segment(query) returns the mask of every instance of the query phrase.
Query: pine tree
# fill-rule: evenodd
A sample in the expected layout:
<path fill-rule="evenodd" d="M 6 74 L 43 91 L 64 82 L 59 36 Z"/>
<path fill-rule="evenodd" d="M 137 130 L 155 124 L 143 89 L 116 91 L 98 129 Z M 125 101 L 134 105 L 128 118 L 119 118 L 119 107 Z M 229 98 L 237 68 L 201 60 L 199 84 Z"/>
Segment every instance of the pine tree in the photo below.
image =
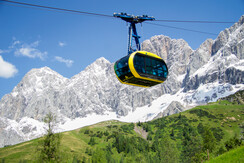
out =
<path fill-rule="evenodd" d="M 88 154 L 89 152 L 89 148 L 86 148 L 85 153 Z"/>
<path fill-rule="evenodd" d="M 80 159 L 79 161 L 76 157 L 73 157 L 73 159 L 72 163 L 80 163 Z"/>
<path fill-rule="evenodd" d="M 183 130 L 183 139 L 182 144 L 183 148 L 181 157 L 182 157 L 181 161 L 184 162 L 197 162 L 199 161 L 195 159 L 202 159 L 198 157 L 200 156 L 200 154 L 202 151 L 202 137 L 200 136 L 195 128 L 189 125 L 187 126 L 185 126 Z"/>
<path fill-rule="evenodd" d="M 163 138 L 159 143 L 159 149 L 161 161 L 163 163 L 174 163 L 179 162 L 179 152 L 176 146 L 175 140 L 174 142 L 170 137 L 169 134 L 165 134 Z"/>
<path fill-rule="evenodd" d="M 87 143 L 92 146 L 96 144 L 95 139 L 94 137 L 91 137 L 89 142 Z"/>
<path fill-rule="evenodd" d="M 86 157 L 83 156 L 82 163 L 86 163 Z"/>
<path fill-rule="evenodd" d="M 120 161 L 120 163 L 124 163 L 124 155 L 122 155 Z"/>
<path fill-rule="evenodd" d="M 49 113 L 48 113 L 44 119 L 44 121 L 47 125 L 47 134 L 43 137 L 45 138 L 41 139 L 39 143 L 37 148 L 38 156 L 38 161 L 43 162 L 59 162 L 60 160 L 60 141 L 61 139 L 60 134 L 54 134 L 54 127 L 56 124 L 56 118 L 51 112 Z"/>
<path fill-rule="evenodd" d="M 151 141 L 152 139 L 152 133 L 150 131 L 147 137 L 147 140 Z"/>
<path fill-rule="evenodd" d="M 111 153 L 108 151 L 106 151 L 106 157 L 107 163 L 111 163 L 115 162 L 113 158 Z"/>
<path fill-rule="evenodd" d="M 171 133 L 170 135 L 171 139 L 175 140 L 174 135 L 175 137 L 174 128 L 173 130 L 172 128 Z"/>
<path fill-rule="evenodd" d="M 230 149 L 233 149 L 241 145 L 242 145 L 242 140 L 237 138 L 237 135 L 233 136 L 235 137 L 229 139 L 225 144 L 225 146 L 228 152 Z"/>
<path fill-rule="evenodd" d="M 212 130 L 211 132 L 210 128 L 206 127 L 204 128 L 203 139 L 203 147 L 205 151 L 208 150 L 211 152 L 213 151 L 216 145 L 216 140 L 214 136 Z"/>
<path fill-rule="evenodd" d="M 204 132 L 204 127 L 202 123 L 199 123 L 197 127 L 198 132 L 199 134 L 203 134 Z"/>
<path fill-rule="evenodd" d="M 102 163 L 107 162 L 105 150 L 103 149 L 97 148 L 95 152 L 93 153 L 92 158 L 92 162 L 97 163 Z"/>
<path fill-rule="evenodd" d="M 110 143 L 109 143 L 106 148 L 107 152 L 111 154 L 112 154 L 112 147 Z"/>
<path fill-rule="evenodd" d="M 5 158 L 2 158 L 1 161 L 1 163 L 5 163 Z"/>

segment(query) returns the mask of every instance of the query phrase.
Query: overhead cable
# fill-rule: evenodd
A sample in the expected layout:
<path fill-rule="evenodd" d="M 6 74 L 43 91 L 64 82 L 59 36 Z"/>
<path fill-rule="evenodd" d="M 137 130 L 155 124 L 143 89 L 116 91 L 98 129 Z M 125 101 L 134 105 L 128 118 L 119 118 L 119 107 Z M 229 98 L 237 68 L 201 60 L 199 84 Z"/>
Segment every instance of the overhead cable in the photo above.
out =
<path fill-rule="evenodd" d="M 83 14 L 93 16 L 98 16 L 112 18 L 116 18 L 115 16 L 103 14 L 88 12 L 77 10 L 69 9 L 54 7 L 47 6 L 34 4 L 27 3 L 23 2 L 19 2 L 10 0 L 0 0 L 0 2 L 6 2 L 12 5 L 23 6 L 27 7 L 31 7 L 35 8 L 44 9 L 52 11 L 67 12 L 77 14 Z M 155 20 L 153 21 L 160 22 L 185 23 L 223 23 L 221 24 L 228 23 L 236 23 L 234 22 L 214 21 L 201 21 L 195 20 L 197 21 L 189 20 L 170 20 L 165 19 L 161 20 Z M 206 32 L 195 30 L 178 27 L 173 26 L 165 25 L 154 23 L 144 22 L 147 24 L 164 27 L 177 29 L 179 30 L 183 30 L 187 31 L 194 32 L 211 35 L 215 35 L 216 36 L 218 34 Z"/>
<path fill-rule="evenodd" d="M 94 16 L 98 16 L 109 17 L 114 18 L 113 16 L 109 15 L 95 13 L 87 12 L 76 10 L 67 9 L 54 7 L 39 5 L 27 3 L 14 1 L 8 0 L 0 0 L 1 1 L 10 3 L 15 4 L 27 6 L 40 8 L 55 10 L 67 12 L 82 14 L 90 15 Z"/>
<path fill-rule="evenodd" d="M 204 34 L 213 35 L 217 36 L 218 34 L 206 32 L 195 30 L 188 29 L 179 27 L 165 25 L 153 23 L 145 22 L 147 24 L 158 26 L 170 28 L 174 28 L 175 29 L 188 31 L 193 32 L 200 33 Z"/>
<path fill-rule="evenodd" d="M 91 15 L 95 16 L 99 16 L 108 17 L 112 18 L 114 16 L 110 15 L 95 13 L 88 12 L 77 10 L 68 9 L 53 7 L 48 6 L 33 4 L 27 3 L 14 1 L 10 0 L 0 0 L 1 1 L 10 3 L 15 4 L 28 6 L 33 7 L 49 9 L 54 10 L 69 12 L 83 14 Z M 185 23 L 218 23 L 223 24 L 234 23 L 236 22 L 222 21 L 209 21 L 193 20 L 175 20 L 165 19 L 157 20 L 157 19 L 153 21 L 164 22 L 168 22 Z"/>
<path fill-rule="evenodd" d="M 162 22 L 166 22 L 181 23 L 204 23 L 219 24 L 232 24 L 236 22 L 232 22 L 220 21 L 206 21 L 192 20 L 169 20 L 165 19 L 159 20 L 156 19 L 155 21 Z"/>

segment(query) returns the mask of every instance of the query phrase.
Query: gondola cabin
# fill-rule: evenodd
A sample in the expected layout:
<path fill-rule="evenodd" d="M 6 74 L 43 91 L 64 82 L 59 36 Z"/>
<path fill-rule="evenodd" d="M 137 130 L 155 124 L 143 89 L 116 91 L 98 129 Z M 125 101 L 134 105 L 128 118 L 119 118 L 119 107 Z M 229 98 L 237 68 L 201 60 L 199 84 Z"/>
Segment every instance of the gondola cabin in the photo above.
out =
<path fill-rule="evenodd" d="M 158 56 L 155 54 L 149 52 L 143 51 L 136 51 L 129 55 L 124 57 L 117 61 L 114 65 L 114 70 L 117 77 L 121 83 L 126 84 L 137 86 L 145 87 L 149 87 L 162 83 L 166 80 L 168 73 L 168 69 L 163 59 Z"/>

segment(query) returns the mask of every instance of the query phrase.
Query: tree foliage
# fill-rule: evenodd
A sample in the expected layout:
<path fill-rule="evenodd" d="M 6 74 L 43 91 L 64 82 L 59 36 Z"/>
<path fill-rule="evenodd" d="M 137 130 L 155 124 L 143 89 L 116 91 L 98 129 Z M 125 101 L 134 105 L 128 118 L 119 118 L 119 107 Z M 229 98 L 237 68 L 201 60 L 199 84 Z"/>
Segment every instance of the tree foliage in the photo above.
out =
<path fill-rule="evenodd" d="M 196 160 L 201 152 L 202 152 L 202 147 L 203 145 L 202 138 L 197 131 L 196 128 L 193 127 L 189 125 L 187 126 L 185 126 L 183 132 L 183 137 L 182 146 L 183 148 L 181 158 L 182 156 L 182 162 L 196 162 Z"/>
<path fill-rule="evenodd" d="M 38 156 L 38 161 L 41 162 L 59 162 L 60 160 L 60 141 L 61 139 L 60 134 L 54 134 L 54 127 L 56 123 L 56 118 L 51 112 L 49 113 L 48 113 L 44 119 L 45 124 L 46 122 L 47 127 L 46 134 L 43 139 L 40 140 L 37 148 Z"/>
<path fill-rule="evenodd" d="M 156 163 L 165 162 L 169 163 L 178 162 L 203 162 L 207 160 L 209 156 L 214 157 L 238 146 L 242 145 L 243 134 L 233 137 L 226 141 L 229 136 L 226 132 L 224 127 L 219 124 L 220 120 L 225 119 L 226 114 L 216 114 L 212 111 L 204 108 L 199 109 L 195 109 L 188 112 L 187 114 L 181 113 L 179 115 L 166 117 L 154 120 L 150 122 L 139 122 L 135 125 L 141 126 L 147 133 L 147 138 L 144 139 L 134 132 L 134 124 L 132 123 L 128 124 L 122 123 L 108 125 L 100 130 L 91 128 L 80 129 L 81 137 L 86 137 L 86 141 L 90 145 L 86 147 L 85 154 L 78 158 L 85 162 L 107 162 L 111 163 L 116 162 L 142 162 Z M 54 145 L 51 145 L 50 150 L 55 153 L 56 149 L 55 144 L 55 138 L 50 135 L 57 135 L 53 134 L 52 123 L 48 123 L 48 117 L 44 120 L 48 125 L 47 135 L 48 139 L 45 135 L 45 142 L 53 142 Z M 54 161 L 56 159 L 51 153 L 48 162 Z M 82 161 L 75 158 L 74 157 L 73 162 L 80 162 Z M 244 125 L 239 124 L 241 132 Z M 48 155 L 42 157 L 48 160 Z M 211 118 L 216 120 L 210 120 Z"/>
<path fill-rule="evenodd" d="M 229 139 L 229 140 L 225 142 L 225 146 L 227 150 L 228 151 L 242 145 L 242 140 L 237 138 L 237 135 L 233 136 L 235 137 Z"/>
<path fill-rule="evenodd" d="M 211 152 L 213 151 L 216 145 L 216 140 L 214 136 L 212 131 L 211 131 L 209 127 L 205 127 L 204 129 L 203 138 L 203 150 L 206 150 L 204 151 L 209 150 Z"/>
<path fill-rule="evenodd" d="M 93 137 L 91 137 L 89 142 L 87 143 L 92 146 L 96 144 L 95 138 Z"/>
<path fill-rule="evenodd" d="M 168 134 L 164 134 L 166 135 L 161 140 L 159 143 L 159 150 L 158 150 L 160 158 L 161 158 L 161 162 L 164 163 L 174 163 L 179 162 L 179 152 L 176 145 L 175 141 L 172 140 Z"/>

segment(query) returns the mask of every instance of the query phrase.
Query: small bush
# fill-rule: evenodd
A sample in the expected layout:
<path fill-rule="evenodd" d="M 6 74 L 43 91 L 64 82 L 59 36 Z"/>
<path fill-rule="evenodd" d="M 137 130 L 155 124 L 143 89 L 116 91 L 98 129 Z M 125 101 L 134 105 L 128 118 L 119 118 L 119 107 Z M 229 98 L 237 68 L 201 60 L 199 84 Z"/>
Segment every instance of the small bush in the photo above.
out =
<path fill-rule="evenodd" d="M 89 134 L 90 132 L 90 130 L 88 129 L 86 130 L 85 130 L 84 134 Z"/>

